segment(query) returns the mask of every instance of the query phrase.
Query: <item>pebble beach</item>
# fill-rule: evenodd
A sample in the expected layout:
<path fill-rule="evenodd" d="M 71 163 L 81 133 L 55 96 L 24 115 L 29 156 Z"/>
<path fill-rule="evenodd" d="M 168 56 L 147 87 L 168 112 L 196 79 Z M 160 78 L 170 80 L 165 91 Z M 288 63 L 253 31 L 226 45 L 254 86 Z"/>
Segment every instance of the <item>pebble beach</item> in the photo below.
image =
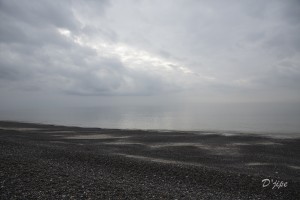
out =
<path fill-rule="evenodd" d="M 54 125 L 0 121 L 0 199 L 300 199 L 300 138 L 271 137 L 257 134 L 210 132 L 202 131 L 168 131 L 146 130 L 129 130 L 73 127 Z"/>

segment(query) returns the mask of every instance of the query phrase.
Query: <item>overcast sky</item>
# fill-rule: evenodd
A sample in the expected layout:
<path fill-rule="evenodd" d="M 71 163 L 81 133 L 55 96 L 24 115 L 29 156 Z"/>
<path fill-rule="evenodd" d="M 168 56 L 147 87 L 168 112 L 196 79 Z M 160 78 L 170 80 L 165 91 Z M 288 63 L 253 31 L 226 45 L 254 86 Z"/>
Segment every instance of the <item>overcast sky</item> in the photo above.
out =
<path fill-rule="evenodd" d="M 1 106 L 28 104 L 36 105 L 38 101 L 47 104 L 53 101 L 63 104 L 70 99 L 77 99 L 86 103 L 84 99 L 97 102 L 99 98 L 131 99 L 136 98 L 155 98 L 167 95 L 205 101 L 300 101 L 300 1 L 283 0 L 233 0 L 223 1 L 179 0 L 104 0 L 100 1 L 92 0 L 83 1 L 69 0 L 64 1 L 42 0 L 21 1 L 17 0 L 0 0 L 0 82 Z"/>

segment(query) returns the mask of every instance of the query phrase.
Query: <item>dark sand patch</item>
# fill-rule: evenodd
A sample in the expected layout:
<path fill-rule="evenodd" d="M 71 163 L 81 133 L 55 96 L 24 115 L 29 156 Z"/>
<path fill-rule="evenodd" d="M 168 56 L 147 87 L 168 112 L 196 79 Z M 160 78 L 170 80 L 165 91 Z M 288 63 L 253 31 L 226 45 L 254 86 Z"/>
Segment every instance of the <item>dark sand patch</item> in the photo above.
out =
<path fill-rule="evenodd" d="M 80 139 L 86 140 L 103 139 L 116 139 L 127 138 L 130 136 L 115 136 L 107 134 L 91 134 L 93 135 L 85 134 L 87 135 L 83 135 L 69 136 L 65 137 L 65 139 L 73 139 L 82 140 Z"/>

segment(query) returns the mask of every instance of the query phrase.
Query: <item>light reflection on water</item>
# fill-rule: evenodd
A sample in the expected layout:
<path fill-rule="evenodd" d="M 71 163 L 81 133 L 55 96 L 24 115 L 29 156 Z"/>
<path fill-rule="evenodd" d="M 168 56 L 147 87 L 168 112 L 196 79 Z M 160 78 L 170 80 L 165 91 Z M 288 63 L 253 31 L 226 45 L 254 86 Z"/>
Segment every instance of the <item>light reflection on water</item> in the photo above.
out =
<path fill-rule="evenodd" d="M 13 120 L 45 123 L 83 126 L 87 127 L 89 126 L 105 128 L 145 129 L 176 130 L 225 130 L 255 132 L 267 132 L 300 133 L 300 107 L 290 106 L 263 105 L 237 104 L 215 105 L 213 104 L 208 104 L 204 105 L 197 105 L 181 107 L 177 106 L 122 106 L 75 107 L 53 108 L 49 109 L 45 108 L 41 109 L 21 110 L 9 111 L 1 110 L 0 120 Z"/>

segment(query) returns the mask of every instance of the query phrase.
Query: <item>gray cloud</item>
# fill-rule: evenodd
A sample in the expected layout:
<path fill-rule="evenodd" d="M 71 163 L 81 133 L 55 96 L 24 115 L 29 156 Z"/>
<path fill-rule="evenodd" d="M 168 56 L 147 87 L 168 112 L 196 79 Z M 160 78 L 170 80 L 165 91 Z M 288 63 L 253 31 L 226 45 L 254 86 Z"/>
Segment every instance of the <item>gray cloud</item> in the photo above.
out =
<path fill-rule="evenodd" d="M 244 95 L 244 91 L 274 91 L 281 90 L 300 91 L 299 52 L 300 42 L 299 1 L 185 1 L 181 0 L 173 1 L 67 1 L 59 2 L 46 0 L 25 2 L 0 0 L 0 88 L 21 91 L 40 91 L 84 96 L 137 95 L 153 95 L 176 92 L 197 91 L 203 95 L 210 90 L 217 94 L 229 93 L 233 96 Z M 257 92 L 257 99 L 262 94 Z"/>
<path fill-rule="evenodd" d="M 11 1 L 7 1 L 3 0 L 5 1 L 1 1 L 1 12 L 6 18 L 10 18 L 20 23 L 23 23 L 42 28 L 42 29 L 49 26 L 63 27 L 67 27 L 70 29 L 77 29 L 77 22 L 73 15 L 72 11 L 69 7 L 70 1 L 59 2 L 45 1 L 47 0 L 38 1 L 34 1 L 23 3 L 15 0 Z"/>

